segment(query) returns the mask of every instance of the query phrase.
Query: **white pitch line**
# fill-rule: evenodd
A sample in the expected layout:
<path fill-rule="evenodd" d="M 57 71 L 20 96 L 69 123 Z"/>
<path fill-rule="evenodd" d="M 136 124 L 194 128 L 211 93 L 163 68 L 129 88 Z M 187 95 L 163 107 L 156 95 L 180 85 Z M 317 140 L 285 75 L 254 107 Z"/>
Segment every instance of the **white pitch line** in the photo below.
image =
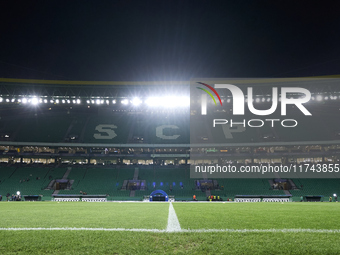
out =
<path fill-rule="evenodd" d="M 100 231 L 117 232 L 121 231 L 122 232 L 141 232 L 162 233 L 166 233 L 170 232 L 179 233 L 210 233 L 217 232 L 238 233 L 340 233 L 340 229 L 280 229 L 184 229 L 168 231 L 168 229 L 164 230 L 165 229 L 151 229 L 117 228 L 73 228 L 65 227 L 63 228 L 59 227 L 54 228 L 0 228 L 0 231 Z"/>
<path fill-rule="evenodd" d="M 181 232 L 181 229 L 180 224 L 177 217 L 176 213 L 171 202 L 169 204 L 168 224 L 167 225 L 166 232 Z"/>

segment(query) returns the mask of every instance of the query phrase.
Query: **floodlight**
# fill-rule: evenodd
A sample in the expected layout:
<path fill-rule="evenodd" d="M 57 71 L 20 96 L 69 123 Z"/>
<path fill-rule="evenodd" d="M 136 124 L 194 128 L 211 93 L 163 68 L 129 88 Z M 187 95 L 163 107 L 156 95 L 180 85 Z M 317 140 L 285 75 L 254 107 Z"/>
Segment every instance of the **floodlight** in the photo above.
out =
<path fill-rule="evenodd" d="M 317 95 L 316 98 L 317 101 L 322 101 L 322 99 L 323 99 L 321 95 Z"/>
<path fill-rule="evenodd" d="M 38 99 L 34 97 L 34 98 L 31 99 L 31 103 L 34 105 L 37 105 L 39 103 Z"/>
<path fill-rule="evenodd" d="M 148 106 L 159 106 L 161 101 L 159 98 L 154 97 L 150 97 L 146 99 L 145 102 Z"/>
<path fill-rule="evenodd" d="M 112 104 L 116 104 L 116 100 L 112 100 Z"/>
<path fill-rule="evenodd" d="M 18 191 L 15 193 L 19 196 L 20 195 L 20 191 Z"/>
<path fill-rule="evenodd" d="M 142 100 L 136 97 L 132 99 L 131 103 L 135 106 L 139 106 L 142 102 Z"/>
<path fill-rule="evenodd" d="M 337 196 L 335 192 L 333 195 L 335 198 Z"/>
<path fill-rule="evenodd" d="M 3 100 L 2 96 L 1 98 L 0 96 L 0 102 L 4 101 Z"/>
<path fill-rule="evenodd" d="M 255 101 L 255 102 L 259 103 L 257 102 L 260 102 L 260 98 L 256 98 Z"/>
<path fill-rule="evenodd" d="M 23 104 L 26 104 L 28 100 L 26 99 L 28 98 L 23 98 L 22 101 Z"/>
<path fill-rule="evenodd" d="M 88 103 L 86 104 L 90 104 L 90 100 L 85 101 Z"/>
<path fill-rule="evenodd" d="M 8 99 L 6 99 L 6 102 L 10 102 L 10 100 Z"/>
<path fill-rule="evenodd" d="M 62 103 L 65 103 L 65 100 L 63 98 Z"/>
<path fill-rule="evenodd" d="M 59 99 L 56 99 L 55 103 L 56 102 L 58 105 L 59 103 Z"/>
<path fill-rule="evenodd" d="M 120 102 L 124 105 L 127 105 L 129 103 L 128 99 L 124 99 Z"/>
<path fill-rule="evenodd" d="M 99 105 L 101 103 L 99 98 L 98 100 L 97 98 L 96 103 L 97 104 Z"/>
<path fill-rule="evenodd" d="M 46 99 L 44 99 L 44 103 L 47 103 L 49 101 Z"/>

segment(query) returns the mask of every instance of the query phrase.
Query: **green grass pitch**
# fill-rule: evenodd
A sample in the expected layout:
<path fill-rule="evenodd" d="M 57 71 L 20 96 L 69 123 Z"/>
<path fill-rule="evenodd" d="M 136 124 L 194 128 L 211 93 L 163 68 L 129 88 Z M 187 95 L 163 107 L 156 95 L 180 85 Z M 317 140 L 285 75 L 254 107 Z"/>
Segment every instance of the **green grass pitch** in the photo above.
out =
<path fill-rule="evenodd" d="M 121 203 L 51 202 L 0 202 L 0 254 L 188 254 L 340 254 L 340 224 L 339 220 L 340 212 L 340 203 L 335 203 L 172 203 L 181 227 L 181 231 L 172 233 L 166 232 L 168 223 L 169 203 Z"/>

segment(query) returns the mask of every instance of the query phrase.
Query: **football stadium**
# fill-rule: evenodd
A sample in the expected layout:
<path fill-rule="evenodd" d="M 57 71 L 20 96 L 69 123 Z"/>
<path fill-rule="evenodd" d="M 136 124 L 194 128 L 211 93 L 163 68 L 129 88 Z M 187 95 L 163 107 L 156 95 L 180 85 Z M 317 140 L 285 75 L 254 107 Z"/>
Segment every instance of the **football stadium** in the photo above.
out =
<path fill-rule="evenodd" d="M 231 92 L 218 90 L 218 96 L 211 92 L 204 110 L 200 103 L 208 88 L 198 81 L 124 82 L 0 79 L 0 193 L 1 197 L 0 254 L 187 254 L 335 254 L 339 252 L 340 224 L 338 220 L 340 209 L 337 196 L 340 192 L 339 174 L 340 170 L 340 92 L 336 77 L 313 78 L 302 81 L 277 79 L 254 81 L 231 80 L 231 84 L 238 84 L 245 96 L 244 105 L 248 105 L 243 116 L 234 116 L 236 110 Z M 282 104 L 283 92 L 287 81 L 310 92 L 310 99 L 302 105 L 297 103 Z M 275 101 L 279 107 L 268 117 L 255 116 L 250 106 L 263 111 L 272 107 Z M 292 90 L 287 98 L 300 101 L 300 94 Z M 272 83 L 279 88 L 275 99 Z M 211 120 L 218 128 L 212 130 L 209 124 Z M 254 87 L 253 93 L 246 92 L 249 85 Z M 219 101 L 224 104 L 223 110 L 216 105 Z M 220 122 L 211 119 L 214 113 Z M 280 114 L 285 106 L 286 115 Z M 200 110 L 209 112 L 206 117 Z M 313 116 L 305 116 L 307 111 Z"/>

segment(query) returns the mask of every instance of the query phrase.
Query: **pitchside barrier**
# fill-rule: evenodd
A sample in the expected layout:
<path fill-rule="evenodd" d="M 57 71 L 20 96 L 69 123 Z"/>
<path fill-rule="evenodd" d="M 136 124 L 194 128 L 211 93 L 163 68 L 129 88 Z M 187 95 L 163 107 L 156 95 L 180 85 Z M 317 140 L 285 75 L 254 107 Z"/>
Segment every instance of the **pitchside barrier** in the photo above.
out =
<path fill-rule="evenodd" d="M 87 202 L 107 202 L 107 200 L 106 195 L 77 195 L 71 194 L 73 195 L 61 194 L 55 194 L 57 195 L 52 195 L 53 197 L 53 201 L 62 202 L 80 202 L 78 201 Z"/>
<path fill-rule="evenodd" d="M 268 195 L 263 196 L 259 195 L 236 195 L 234 201 L 237 202 L 290 202 L 291 200 L 291 195 L 272 196 Z"/>

